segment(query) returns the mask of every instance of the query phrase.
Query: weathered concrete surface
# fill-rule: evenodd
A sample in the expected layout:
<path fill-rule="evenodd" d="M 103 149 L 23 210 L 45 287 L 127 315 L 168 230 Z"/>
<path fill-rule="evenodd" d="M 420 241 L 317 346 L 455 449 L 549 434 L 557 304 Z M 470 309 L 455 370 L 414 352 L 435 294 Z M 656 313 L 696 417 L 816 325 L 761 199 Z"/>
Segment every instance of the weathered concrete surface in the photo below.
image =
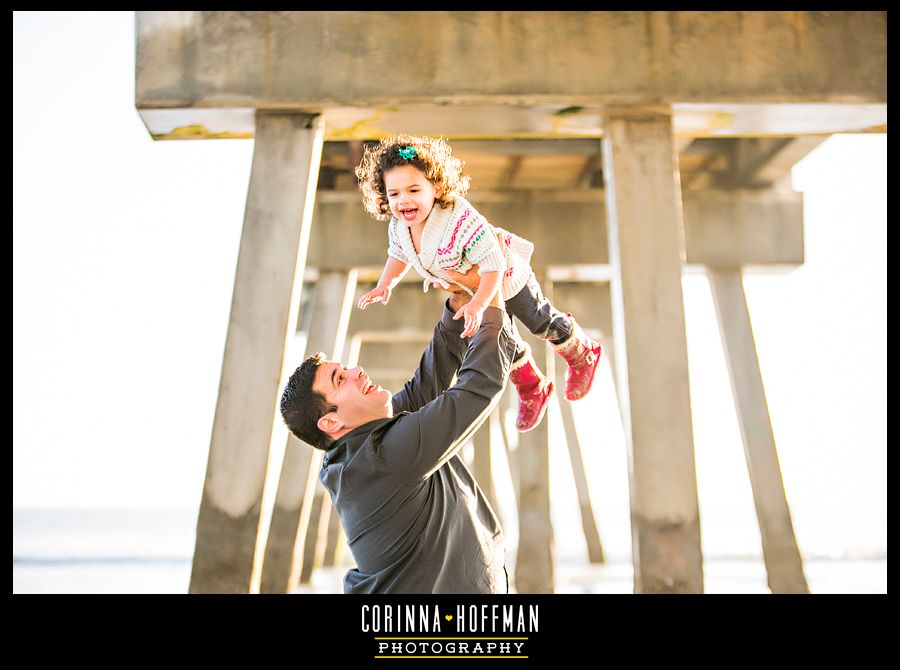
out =
<path fill-rule="evenodd" d="M 255 553 L 272 429 L 275 418 L 284 351 L 297 320 L 322 140 L 322 123 L 312 116 L 291 114 L 260 114 L 257 122 L 259 131 L 255 146 L 218 397 L 198 525 L 190 592 L 246 592 L 251 588 L 252 574 L 247 558 Z"/>
<path fill-rule="evenodd" d="M 610 114 L 608 141 L 604 143 L 604 164 L 609 172 L 607 199 L 610 259 L 613 270 L 611 289 L 618 378 L 629 463 L 635 581 L 635 593 L 664 591 L 701 593 L 703 589 L 698 509 L 681 274 L 684 250 L 678 166 L 674 152 L 670 117 L 623 109 Z"/>
<path fill-rule="evenodd" d="M 633 546 L 640 551 L 635 556 L 641 563 L 635 565 L 635 593 L 648 594 L 696 594 L 702 592 L 702 557 L 700 549 L 700 536 L 699 517 L 695 516 L 691 521 L 673 520 L 664 517 L 648 518 L 632 510 Z M 698 574 L 700 580 L 698 589 Z"/>
<path fill-rule="evenodd" d="M 712 190 L 683 193 L 684 242 L 687 264 L 724 267 L 763 266 L 789 268 L 802 264 L 804 259 L 803 200 L 798 191 L 756 190 Z"/>
<path fill-rule="evenodd" d="M 583 530 L 590 563 L 605 563 L 604 554 L 592 502 L 582 455 L 582 447 L 593 449 L 597 448 L 590 438 L 583 446 L 576 431 L 572 404 L 564 398 L 566 363 L 560 359 L 552 359 L 555 374 L 556 396 L 559 406 L 578 499 Z M 571 313 L 584 329 L 599 329 L 611 333 L 611 322 L 609 288 L 608 283 L 553 282 L 545 280 L 541 288 L 557 309 Z M 598 375 L 594 384 L 601 383 Z"/>
<path fill-rule="evenodd" d="M 684 240 L 687 265 L 776 265 L 787 269 L 804 263 L 802 193 L 771 189 L 686 191 L 683 195 Z M 600 190 L 567 191 L 561 193 L 530 191 L 483 194 L 475 191 L 469 199 L 493 225 L 506 228 L 536 244 L 532 264 L 539 272 L 550 265 L 609 264 L 605 194 Z M 320 269 L 384 265 L 387 247 L 386 223 L 374 221 L 363 211 L 357 194 L 321 193 L 314 214 L 309 255 Z M 353 246 L 332 244 L 336 235 L 355 241 Z M 360 319 L 357 311 L 351 320 L 351 331 Z M 591 244 L 572 244 L 572 240 L 591 240 Z"/>
<path fill-rule="evenodd" d="M 192 565 L 189 593 L 211 594 L 246 594 L 250 592 L 255 550 L 260 518 L 260 504 L 255 505 L 238 518 L 219 510 L 204 492 L 201 502 L 197 526 L 196 545 Z"/>
<path fill-rule="evenodd" d="M 573 473 L 583 531 L 588 553 L 589 562 L 596 564 L 604 563 L 605 559 L 600 536 L 596 521 L 586 473 L 582 456 L 582 445 L 577 433 L 571 403 L 565 399 L 563 395 L 557 394 L 559 401 L 562 420 L 567 448 Z M 556 364 L 555 383 L 557 389 L 565 389 L 565 364 Z M 600 445 L 590 439 L 584 444 L 584 448 L 595 449 Z"/>
<path fill-rule="evenodd" d="M 732 188 L 765 186 L 790 175 L 791 167 L 827 139 L 827 135 L 814 137 L 778 138 L 747 138 L 733 143 L 732 147 L 730 184 Z"/>
<path fill-rule="evenodd" d="M 260 593 L 290 593 L 298 584 L 307 532 L 309 525 L 322 454 L 291 435 L 288 439 L 278 494 L 289 502 L 278 503 L 277 497 L 268 534 L 260 586 Z M 285 476 L 287 472 L 292 473 L 293 479 L 288 481 Z M 289 501 L 293 499 L 298 501 L 292 505 Z"/>
<path fill-rule="evenodd" d="M 328 107 L 362 107 L 420 103 L 467 104 L 647 104 L 682 102 L 886 102 L 886 12 L 567 11 L 521 12 L 210 12 L 136 12 L 136 103 L 138 108 L 231 107 L 321 111 Z M 385 35 L 428 36 L 421 39 L 385 39 Z M 391 86 L 384 86 L 384 72 L 391 72 Z"/>
<path fill-rule="evenodd" d="M 518 494 L 519 538 L 514 579 L 515 588 L 518 593 L 554 593 L 555 575 L 553 554 L 554 534 L 550 513 L 549 446 L 549 420 L 547 415 L 537 427 L 526 433 L 519 433 L 519 442 L 515 455 L 518 477 Z M 542 371 L 547 372 L 549 355 L 547 343 L 535 337 L 524 328 L 518 328 L 523 338 L 532 348 L 535 362 Z"/>
<path fill-rule="evenodd" d="M 709 270 L 709 277 L 729 373 L 762 540 L 763 553 L 768 575 L 768 584 L 773 593 L 809 593 L 798 545 L 795 537 L 764 391 L 740 270 Z"/>

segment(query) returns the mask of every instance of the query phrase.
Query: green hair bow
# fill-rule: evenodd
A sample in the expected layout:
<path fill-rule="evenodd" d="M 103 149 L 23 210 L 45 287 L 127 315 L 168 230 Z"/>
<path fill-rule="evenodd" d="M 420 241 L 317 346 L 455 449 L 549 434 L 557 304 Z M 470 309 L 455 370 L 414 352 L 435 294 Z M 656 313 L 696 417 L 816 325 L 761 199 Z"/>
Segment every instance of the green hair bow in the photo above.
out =
<path fill-rule="evenodd" d="M 398 153 L 401 158 L 408 161 L 412 159 L 417 157 L 417 153 L 415 148 L 411 146 L 409 146 L 399 149 Z"/>

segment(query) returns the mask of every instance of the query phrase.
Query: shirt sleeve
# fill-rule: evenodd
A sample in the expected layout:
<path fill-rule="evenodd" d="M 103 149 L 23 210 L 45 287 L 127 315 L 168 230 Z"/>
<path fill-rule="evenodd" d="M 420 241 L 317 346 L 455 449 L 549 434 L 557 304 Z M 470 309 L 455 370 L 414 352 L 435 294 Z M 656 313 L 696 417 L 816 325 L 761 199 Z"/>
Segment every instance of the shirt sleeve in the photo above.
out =
<path fill-rule="evenodd" d="M 404 253 L 397 237 L 396 227 L 397 223 L 396 219 L 391 219 L 388 225 L 388 247 L 387 252 L 389 256 L 404 263 L 409 263 L 409 262 Z"/>
<path fill-rule="evenodd" d="M 449 387 L 465 355 L 467 344 L 460 336 L 464 328 L 464 319 L 453 320 L 454 312 L 448 308 L 448 301 L 445 301 L 441 318 L 435 328 L 433 336 L 422 356 L 414 376 L 405 384 L 403 389 L 394 395 L 392 401 L 395 413 L 402 411 L 415 412 L 432 400 Z"/>
<path fill-rule="evenodd" d="M 484 422 L 499 399 L 507 378 L 516 347 L 510 328 L 509 318 L 504 311 L 494 307 L 487 307 L 481 326 L 472 338 L 458 372 L 456 383 L 417 411 L 400 418 L 385 435 L 383 454 L 386 467 L 404 481 L 412 482 L 426 479 L 455 455 L 466 441 Z"/>

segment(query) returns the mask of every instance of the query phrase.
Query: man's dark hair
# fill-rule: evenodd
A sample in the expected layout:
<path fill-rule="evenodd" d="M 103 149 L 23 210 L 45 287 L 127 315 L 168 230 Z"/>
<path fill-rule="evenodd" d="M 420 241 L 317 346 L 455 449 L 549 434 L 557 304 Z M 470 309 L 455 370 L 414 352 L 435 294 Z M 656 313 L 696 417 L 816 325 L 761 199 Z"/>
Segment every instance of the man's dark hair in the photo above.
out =
<path fill-rule="evenodd" d="M 318 449 L 328 450 L 334 441 L 317 427 L 317 420 L 329 412 L 338 410 L 336 406 L 328 405 L 323 395 L 312 390 L 317 370 L 324 361 L 324 354 L 320 352 L 306 359 L 291 376 L 281 396 L 280 407 L 282 418 L 293 435 Z"/>

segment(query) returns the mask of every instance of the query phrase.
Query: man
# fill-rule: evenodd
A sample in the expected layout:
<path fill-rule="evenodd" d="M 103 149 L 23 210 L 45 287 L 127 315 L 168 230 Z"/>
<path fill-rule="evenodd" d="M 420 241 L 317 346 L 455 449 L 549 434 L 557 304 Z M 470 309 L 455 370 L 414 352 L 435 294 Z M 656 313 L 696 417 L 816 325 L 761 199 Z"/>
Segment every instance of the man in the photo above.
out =
<path fill-rule="evenodd" d="M 318 355 L 310 357 L 295 371 L 282 394 L 281 411 L 286 424 L 297 437 L 325 451 L 320 478 L 340 516 L 350 549 L 358 565 L 344 576 L 344 593 L 507 593 L 508 588 L 502 530 L 485 496 L 457 453 L 463 444 L 488 417 L 504 386 L 516 348 L 510 322 L 497 293 L 484 313 L 482 324 L 471 338 L 461 338 L 465 322 L 453 316 L 470 299 L 460 291 L 450 296 L 413 378 L 394 396 L 369 380 L 360 366 L 349 370 Z M 476 267 L 460 283 L 477 281 Z M 449 387 L 455 373 L 458 381 Z"/>

